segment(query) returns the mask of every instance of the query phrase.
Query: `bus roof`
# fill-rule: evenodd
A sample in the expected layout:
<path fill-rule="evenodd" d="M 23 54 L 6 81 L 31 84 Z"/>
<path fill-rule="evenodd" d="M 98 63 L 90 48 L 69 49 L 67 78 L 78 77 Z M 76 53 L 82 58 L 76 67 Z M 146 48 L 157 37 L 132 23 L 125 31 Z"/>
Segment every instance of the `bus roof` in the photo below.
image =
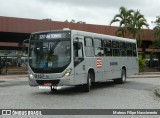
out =
<path fill-rule="evenodd" d="M 42 33 L 53 32 L 59 32 L 70 31 L 74 33 L 75 34 L 80 35 L 84 35 L 90 37 L 91 37 L 91 35 L 97 38 L 101 38 L 106 39 L 115 40 L 124 41 L 125 40 L 127 42 L 131 42 L 136 43 L 136 39 L 125 38 L 121 37 L 113 36 L 111 35 L 101 34 L 90 32 L 78 30 L 72 30 L 68 28 L 64 28 L 63 30 L 50 30 L 37 32 L 31 33 L 34 34 Z"/>
<path fill-rule="evenodd" d="M 114 36 L 103 34 L 101 34 L 89 32 L 77 30 L 70 30 L 72 31 L 76 34 L 78 35 L 82 35 L 89 36 L 91 35 L 95 37 L 96 38 L 108 39 L 112 40 L 116 40 L 130 42 L 134 42 L 135 44 L 136 40 L 136 39 L 125 38 L 121 37 Z"/>

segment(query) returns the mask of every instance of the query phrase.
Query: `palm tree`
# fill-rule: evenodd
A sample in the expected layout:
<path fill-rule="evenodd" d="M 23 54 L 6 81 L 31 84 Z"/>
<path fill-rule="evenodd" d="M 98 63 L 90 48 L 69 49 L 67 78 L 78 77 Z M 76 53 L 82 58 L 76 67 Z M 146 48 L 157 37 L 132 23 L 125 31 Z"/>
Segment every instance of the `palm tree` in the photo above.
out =
<path fill-rule="evenodd" d="M 159 49 L 160 47 L 160 16 L 157 16 L 155 21 L 151 22 L 154 23 L 156 25 L 153 29 L 154 33 L 154 40 L 153 40 L 151 48 L 153 48 L 157 49 L 155 48 Z"/>
<path fill-rule="evenodd" d="M 153 28 L 154 32 L 154 36 L 156 40 L 160 40 L 160 26 L 157 26 Z"/>
<path fill-rule="evenodd" d="M 157 25 L 153 28 L 154 32 L 154 35 L 155 39 L 160 40 L 160 16 L 155 17 L 157 18 L 156 21 L 153 22 Z"/>
<path fill-rule="evenodd" d="M 119 22 L 120 29 L 117 30 L 117 32 L 121 32 L 123 34 L 120 34 L 124 37 L 126 37 L 128 33 L 128 29 L 130 25 L 131 21 L 131 18 L 133 10 L 128 10 L 124 7 L 120 7 L 119 12 L 120 10 L 120 13 L 115 15 L 113 19 L 110 23 L 110 25 L 116 22 Z"/>
<path fill-rule="evenodd" d="M 141 30 L 145 27 L 144 26 L 148 28 L 149 28 L 149 26 L 146 19 L 145 20 L 144 15 L 141 14 L 139 10 L 136 11 L 132 10 L 128 10 L 124 7 L 120 7 L 120 13 L 114 16 L 113 20 L 110 22 L 110 26 L 112 23 L 119 22 L 119 24 L 120 28 L 116 31 L 116 35 L 124 37 L 132 38 L 137 39 L 138 43 L 138 47 L 141 47 L 142 41 L 141 39 L 143 35 L 143 30 Z"/>
<path fill-rule="evenodd" d="M 132 22 L 130 25 L 130 31 L 132 34 L 132 38 L 133 38 L 137 39 L 138 43 L 138 47 L 141 47 L 142 41 L 141 39 L 143 35 L 143 30 L 142 30 L 144 27 L 149 28 L 149 26 L 146 19 L 145 20 L 144 15 L 141 14 L 139 10 L 135 11 L 134 10 L 132 17 L 131 16 Z"/>

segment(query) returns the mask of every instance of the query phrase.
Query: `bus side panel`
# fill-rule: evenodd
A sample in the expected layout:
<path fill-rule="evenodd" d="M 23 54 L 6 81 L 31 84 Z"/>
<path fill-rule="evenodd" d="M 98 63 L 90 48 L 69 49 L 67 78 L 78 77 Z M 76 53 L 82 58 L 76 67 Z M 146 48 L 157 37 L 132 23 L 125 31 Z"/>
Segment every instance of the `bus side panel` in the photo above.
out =
<path fill-rule="evenodd" d="M 128 57 L 127 66 L 127 76 L 134 75 L 134 74 L 138 74 L 138 58 L 136 57 Z"/>
<path fill-rule="evenodd" d="M 86 67 L 85 62 L 83 62 L 81 63 L 74 68 L 74 75 L 75 81 L 75 85 L 85 84 L 87 81 L 87 74 L 85 69 Z"/>
<path fill-rule="evenodd" d="M 103 74 L 103 79 L 102 77 L 101 81 L 107 81 L 107 79 L 112 79 L 112 74 L 110 64 L 111 57 L 103 57 L 102 66 L 103 66 L 103 70 L 101 71 L 103 71 L 102 76 Z"/>
<path fill-rule="evenodd" d="M 124 60 L 120 57 L 111 57 L 109 61 L 110 70 L 111 78 L 109 79 L 114 79 L 122 77 L 121 76 L 121 72 L 122 64 L 124 64 L 122 60 Z"/>

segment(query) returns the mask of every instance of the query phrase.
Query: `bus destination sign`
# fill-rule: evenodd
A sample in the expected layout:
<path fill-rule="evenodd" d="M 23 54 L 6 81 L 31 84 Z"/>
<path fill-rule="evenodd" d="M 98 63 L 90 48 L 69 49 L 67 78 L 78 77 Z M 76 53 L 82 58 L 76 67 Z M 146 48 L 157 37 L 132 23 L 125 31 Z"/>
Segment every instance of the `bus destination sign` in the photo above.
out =
<path fill-rule="evenodd" d="M 40 34 L 39 33 L 39 38 L 40 40 L 47 39 L 49 40 L 52 39 L 67 38 L 70 38 L 70 33 L 66 33 L 62 32 L 64 33 L 48 33 L 44 34 L 46 33 Z"/>
<path fill-rule="evenodd" d="M 39 39 L 49 39 L 62 38 L 62 34 L 40 34 L 39 37 Z"/>

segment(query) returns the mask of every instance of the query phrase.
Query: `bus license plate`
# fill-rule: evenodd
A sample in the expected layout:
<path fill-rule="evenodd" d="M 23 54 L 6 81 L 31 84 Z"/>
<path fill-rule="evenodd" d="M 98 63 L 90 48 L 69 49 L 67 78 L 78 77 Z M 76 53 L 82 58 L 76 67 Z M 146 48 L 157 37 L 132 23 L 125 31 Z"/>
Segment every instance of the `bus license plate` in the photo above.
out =
<path fill-rule="evenodd" d="M 43 86 L 52 86 L 52 83 L 47 82 L 43 84 L 45 85 Z"/>

